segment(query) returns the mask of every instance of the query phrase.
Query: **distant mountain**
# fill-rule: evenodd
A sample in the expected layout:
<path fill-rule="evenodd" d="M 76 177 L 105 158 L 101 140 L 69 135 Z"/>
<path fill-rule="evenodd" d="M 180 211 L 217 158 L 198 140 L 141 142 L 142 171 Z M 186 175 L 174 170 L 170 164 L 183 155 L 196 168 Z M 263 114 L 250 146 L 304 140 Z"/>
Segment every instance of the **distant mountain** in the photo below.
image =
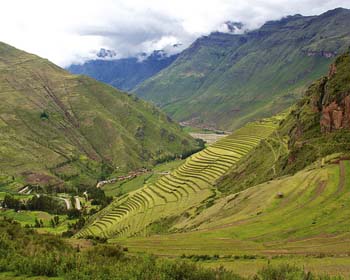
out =
<path fill-rule="evenodd" d="M 119 91 L 109 86 L 84 76 L 75 76 L 44 59 L 22 51 L 0 42 L 0 187 L 18 187 L 28 184 L 37 186 L 56 187 L 72 186 L 85 183 L 92 184 L 109 170 L 125 171 L 151 165 L 178 155 L 188 153 L 198 148 L 196 141 L 188 135 L 175 123 L 152 105 L 145 102 L 136 97 Z"/>
<path fill-rule="evenodd" d="M 152 76 L 171 64 L 177 57 L 177 55 L 168 56 L 162 51 L 154 51 L 151 55 L 147 56 L 144 54 L 140 57 L 135 57 L 119 59 L 113 59 L 107 60 L 104 58 L 112 58 L 116 55 L 115 51 L 102 49 L 98 52 L 97 56 L 105 59 L 99 59 L 87 61 L 83 64 L 75 64 L 68 67 L 67 70 L 74 74 L 83 74 L 109 84 L 119 89 L 128 91 L 132 89 L 140 83 Z"/>
<path fill-rule="evenodd" d="M 277 21 L 269 21 L 259 29 L 241 34 L 233 34 L 216 32 L 198 39 L 187 49 L 182 52 L 172 64 L 136 87 L 135 92 L 142 98 L 152 101 L 162 108 L 178 121 L 188 121 L 194 125 L 199 124 L 224 129 L 234 129 L 249 121 L 264 117 L 270 116 L 290 106 L 310 82 L 324 74 L 336 55 L 344 51 L 350 44 L 350 10 L 339 8 L 317 16 L 303 16 L 299 15 L 289 16 Z"/>

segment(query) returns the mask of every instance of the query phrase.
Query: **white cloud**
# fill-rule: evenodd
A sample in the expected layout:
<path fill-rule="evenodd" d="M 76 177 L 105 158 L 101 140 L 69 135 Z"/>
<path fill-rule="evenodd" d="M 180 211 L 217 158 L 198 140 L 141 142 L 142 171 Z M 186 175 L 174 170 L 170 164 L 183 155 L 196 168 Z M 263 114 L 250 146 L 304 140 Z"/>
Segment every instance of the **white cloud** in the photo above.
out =
<path fill-rule="evenodd" d="M 306 15 L 318 14 L 337 7 L 343 7 L 350 8 L 350 0 L 213 0 L 209 1 L 199 0 L 82 0 L 10 0 L 2 3 L 0 13 L 0 40 L 47 58 L 62 66 L 66 66 L 73 62 L 81 62 L 86 59 L 94 57 L 94 51 L 104 48 L 116 50 L 121 58 L 144 52 L 148 53 L 155 49 L 164 49 L 171 50 L 171 45 L 182 42 L 182 48 L 186 47 L 199 36 L 204 35 L 216 30 L 222 30 L 222 23 L 227 20 L 242 22 L 250 29 L 257 28 L 267 20 L 277 19 L 287 15 L 299 13 Z"/>

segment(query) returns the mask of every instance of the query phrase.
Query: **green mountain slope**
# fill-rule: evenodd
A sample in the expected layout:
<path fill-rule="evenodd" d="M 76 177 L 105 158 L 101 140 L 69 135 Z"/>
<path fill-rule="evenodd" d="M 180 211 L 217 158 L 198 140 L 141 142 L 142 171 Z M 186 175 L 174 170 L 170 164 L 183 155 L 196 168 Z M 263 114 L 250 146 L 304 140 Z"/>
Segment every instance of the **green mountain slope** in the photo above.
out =
<path fill-rule="evenodd" d="M 231 170 L 230 174 L 223 177 L 218 189 L 222 191 L 235 192 L 271 179 L 297 172 L 309 165 L 317 163 L 320 167 L 330 155 L 339 155 L 350 152 L 350 55 L 349 51 L 343 55 L 339 56 L 331 66 L 328 75 L 316 81 L 309 87 L 301 100 L 291 108 L 290 112 L 275 133 L 258 146 L 254 152 L 247 156 L 236 169 Z"/>
<path fill-rule="evenodd" d="M 350 43 L 350 11 L 346 9 L 337 9 L 318 16 L 310 16 L 306 17 L 298 15 L 288 17 L 278 21 L 268 22 L 259 29 L 242 35 L 234 35 L 219 33 L 215 33 L 197 40 L 187 49 L 168 67 L 136 88 L 135 92 L 141 97 L 154 102 L 179 121 L 189 121 L 194 124 L 225 129 L 234 129 L 249 121 L 264 117 L 270 116 L 290 106 L 310 82 L 323 75 L 336 54 L 343 52 Z"/>
<path fill-rule="evenodd" d="M 183 155 L 199 148 L 193 138 L 183 132 L 180 127 L 152 105 L 140 100 L 134 96 L 125 94 L 111 87 L 84 76 L 74 76 L 46 60 L 16 49 L 0 42 L 0 186 L 17 187 L 28 184 L 34 185 L 63 187 L 65 182 L 93 184 L 101 176 L 113 170 L 124 171 L 150 165 L 177 155 Z"/>
<path fill-rule="evenodd" d="M 216 182 L 217 191 L 222 193 L 193 217 L 185 217 L 168 224 L 167 231 L 178 233 L 145 237 L 136 237 L 120 241 L 134 251 L 146 251 L 154 253 L 172 255 L 192 254 L 227 255 L 288 255 L 292 254 L 308 256 L 347 256 L 350 249 L 349 218 L 350 208 L 350 56 L 350 51 L 336 59 L 327 76 L 317 81 L 310 86 L 301 100 L 283 118 L 278 128 L 268 137 L 261 141 L 224 176 Z"/>

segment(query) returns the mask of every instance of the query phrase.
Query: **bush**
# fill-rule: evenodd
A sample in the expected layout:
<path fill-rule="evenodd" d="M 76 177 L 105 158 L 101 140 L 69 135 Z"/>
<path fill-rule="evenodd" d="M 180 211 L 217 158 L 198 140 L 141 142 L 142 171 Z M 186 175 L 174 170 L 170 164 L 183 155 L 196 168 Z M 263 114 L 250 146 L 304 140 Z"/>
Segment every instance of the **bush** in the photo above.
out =
<path fill-rule="evenodd" d="M 78 209 L 72 208 L 73 209 L 69 209 L 67 212 L 68 219 L 76 219 L 80 217 L 81 217 L 81 213 Z"/>
<path fill-rule="evenodd" d="M 254 279 L 259 280 L 299 280 L 303 279 L 308 280 L 317 279 L 311 273 L 307 272 L 306 273 L 303 269 L 287 264 L 281 264 L 283 265 L 275 266 L 269 265 L 260 270 Z"/>
<path fill-rule="evenodd" d="M 117 245 L 107 244 L 98 244 L 86 250 L 79 250 L 66 244 L 64 240 L 56 236 L 50 235 L 37 234 L 34 230 L 22 228 L 20 224 L 10 219 L 0 219 L 0 272 L 11 272 L 24 278 L 39 276 L 56 277 L 69 280 L 78 279 L 86 280 L 91 279 L 133 279 L 152 280 L 156 279 L 173 280 L 242 280 L 243 278 L 221 267 L 217 269 L 206 269 L 190 261 L 162 259 L 147 255 L 142 256 L 128 255 L 125 248 Z M 294 266 L 284 265 L 278 267 L 268 266 L 262 269 L 253 279 L 260 280 L 324 280 L 337 279 L 326 276 L 317 277 Z M 200 255 L 202 256 L 188 256 L 194 259 L 202 260 L 217 259 L 219 256 Z"/>
<path fill-rule="evenodd" d="M 44 111 L 40 113 L 40 118 L 43 120 L 48 120 L 49 118 L 49 116 L 47 112 L 45 111 Z"/>

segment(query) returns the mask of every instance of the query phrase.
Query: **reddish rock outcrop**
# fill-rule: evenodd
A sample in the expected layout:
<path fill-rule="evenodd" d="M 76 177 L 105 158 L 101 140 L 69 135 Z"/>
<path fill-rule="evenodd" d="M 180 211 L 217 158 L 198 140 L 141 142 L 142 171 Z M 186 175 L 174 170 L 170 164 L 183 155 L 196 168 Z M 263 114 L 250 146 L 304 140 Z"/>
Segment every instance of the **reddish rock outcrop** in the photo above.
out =
<path fill-rule="evenodd" d="M 336 101 L 334 101 L 329 104 L 322 107 L 322 110 L 320 122 L 322 132 L 332 132 L 332 131 L 345 128 L 350 129 L 350 92 L 338 105 Z"/>

